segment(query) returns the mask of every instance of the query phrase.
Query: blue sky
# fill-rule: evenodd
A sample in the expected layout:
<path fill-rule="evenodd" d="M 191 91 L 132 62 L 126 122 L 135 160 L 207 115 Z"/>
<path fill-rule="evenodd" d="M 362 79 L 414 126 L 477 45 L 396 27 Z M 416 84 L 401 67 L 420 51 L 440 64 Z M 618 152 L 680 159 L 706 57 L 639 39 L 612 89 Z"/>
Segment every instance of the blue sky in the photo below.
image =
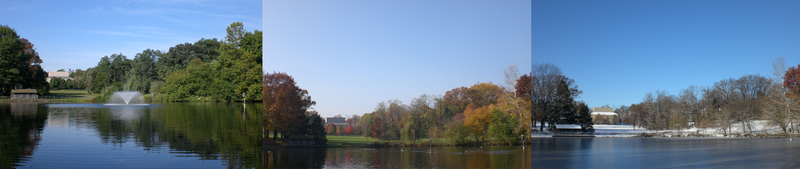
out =
<path fill-rule="evenodd" d="M 307 89 L 317 104 L 314 108 L 324 116 L 363 114 L 372 112 L 379 102 L 397 98 L 405 104 L 422 94 L 442 95 L 447 91 L 460 86 L 470 86 L 480 82 L 502 83 L 504 69 L 511 65 L 518 65 L 521 74 L 529 72 L 531 59 L 531 1 L 265 1 L 263 5 L 264 30 L 264 71 L 269 73 L 276 72 L 285 72 L 293 77 L 301 88 Z"/>
<path fill-rule="evenodd" d="M 261 1 L 256 0 L 242 1 L 185 1 L 177 0 L 155 1 L 105 1 L 101 0 L 89 1 L 22 1 L 0 0 L 0 24 L 13 28 L 21 37 L 30 39 L 43 61 L 42 65 L 45 71 L 56 71 L 61 68 L 72 69 L 85 69 L 96 66 L 101 57 L 121 53 L 131 59 L 137 54 L 146 49 L 166 50 L 178 44 L 195 42 L 202 38 L 210 39 L 214 38 L 223 39 L 226 35 L 226 27 L 237 21 L 241 21 L 247 31 L 262 30 Z"/>
<path fill-rule="evenodd" d="M 560 67 L 564 74 L 575 81 L 584 93 L 578 100 L 585 100 L 591 108 L 606 105 L 628 105 L 641 102 L 646 93 L 662 90 L 674 95 L 691 85 L 706 86 L 727 78 L 738 78 L 747 74 L 772 75 L 771 62 L 778 57 L 786 57 L 788 66 L 800 64 L 800 1 L 592 1 L 532 1 L 532 63 L 552 63 Z"/>

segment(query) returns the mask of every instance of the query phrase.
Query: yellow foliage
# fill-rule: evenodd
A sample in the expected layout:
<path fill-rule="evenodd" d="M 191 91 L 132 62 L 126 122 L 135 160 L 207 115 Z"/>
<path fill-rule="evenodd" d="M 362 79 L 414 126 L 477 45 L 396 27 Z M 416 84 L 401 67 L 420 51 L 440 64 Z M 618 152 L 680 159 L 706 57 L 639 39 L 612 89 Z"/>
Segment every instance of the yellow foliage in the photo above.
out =
<path fill-rule="evenodd" d="M 464 114 L 465 114 L 464 124 L 475 136 L 480 137 L 485 137 L 485 133 L 488 129 L 488 127 L 491 122 L 492 115 L 491 111 L 496 108 L 493 104 L 489 106 L 485 106 L 475 109 L 467 109 Z"/>

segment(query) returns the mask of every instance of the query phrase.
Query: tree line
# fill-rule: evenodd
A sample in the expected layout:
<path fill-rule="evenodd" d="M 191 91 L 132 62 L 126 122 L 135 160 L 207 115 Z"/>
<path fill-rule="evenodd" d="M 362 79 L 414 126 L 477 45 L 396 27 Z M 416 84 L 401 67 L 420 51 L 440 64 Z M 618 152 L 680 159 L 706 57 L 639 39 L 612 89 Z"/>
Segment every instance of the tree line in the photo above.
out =
<path fill-rule="evenodd" d="M 472 141 L 479 142 L 485 141 L 486 137 L 493 137 L 500 141 L 510 143 L 519 141 L 520 137 L 529 137 L 529 123 L 530 92 L 529 74 L 520 76 L 516 67 L 512 65 L 505 70 L 504 87 L 490 82 L 482 83 L 477 83 L 469 87 L 458 87 L 448 91 L 443 95 L 433 95 L 423 94 L 416 98 L 413 98 L 408 105 L 398 100 L 390 100 L 378 103 L 375 110 L 362 116 L 354 115 L 346 120 L 355 129 L 352 133 L 383 140 L 405 140 L 414 145 L 420 138 L 444 139 L 453 144 L 464 144 Z"/>
<path fill-rule="evenodd" d="M 229 101 L 246 99 L 251 100 L 262 100 L 261 89 L 262 59 L 262 32 L 257 30 L 250 32 L 244 31 L 242 22 L 233 22 L 227 29 L 227 35 L 224 41 L 215 39 L 207 39 L 201 38 L 198 42 L 179 44 L 166 51 L 146 49 L 136 54 L 132 60 L 122 54 L 114 54 L 102 57 L 96 66 L 85 70 L 78 69 L 74 71 L 70 70 L 70 76 L 75 80 L 71 82 L 65 81 L 63 87 L 60 79 L 56 83 L 55 88 L 73 88 L 84 89 L 90 93 L 101 93 L 97 98 L 99 102 L 108 98 L 113 92 L 122 90 L 129 91 L 137 91 L 155 96 L 155 100 L 176 102 L 189 101 Z M 241 98 L 243 92 L 246 98 Z"/>
<path fill-rule="evenodd" d="M 781 128 L 784 133 L 793 132 L 798 132 L 796 128 L 796 121 L 800 115 L 798 105 L 800 89 L 798 81 L 800 77 L 800 66 L 785 68 L 785 60 L 782 56 L 772 61 L 773 74 L 770 78 L 759 75 L 745 75 L 741 77 L 724 79 L 717 82 L 710 86 L 703 87 L 692 85 L 680 91 L 679 96 L 672 95 L 665 91 L 659 91 L 647 93 L 641 102 L 629 106 L 623 105 L 618 107 L 615 111 L 620 114 L 623 122 L 650 129 L 681 129 L 694 127 L 701 128 L 719 127 L 725 135 L 732 133 L 732 124 L 741 123 L 742 130 L 753 135 L 753 120 L 764 119 Z"/>

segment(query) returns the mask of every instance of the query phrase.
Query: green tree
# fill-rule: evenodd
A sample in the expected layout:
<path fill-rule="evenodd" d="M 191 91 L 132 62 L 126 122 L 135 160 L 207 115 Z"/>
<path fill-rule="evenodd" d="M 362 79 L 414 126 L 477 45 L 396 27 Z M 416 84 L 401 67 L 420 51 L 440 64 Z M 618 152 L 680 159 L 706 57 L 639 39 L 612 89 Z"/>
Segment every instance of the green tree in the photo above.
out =
<path fill-rule="evenodd" d="M 161 51 L 155 50 L 147 49 L 139 53 L 137 53 L 132 62 L 132 69 L 128 73 L 128 78 L 126 83 L 130 90 L 141 91 L 139 92 L 146 93 L 149 91 L 150 83 L 158 79 L 158 72 L 156 64 L 163 54 Z"/>
<path fill-rule="evenodd" d="M 492 117 L 492 122 L 489 126 L 488 132 L 489 130 L 490 135 L 503 142 L 510 144 L 519 140 L 519 133 L 515 133 L 515 129 L 519 122 L 520 121 L 514 118 L 510 115 L 504 113 L 497 109 L 493 109 L 492 112 L 493 116 Z"/>
<path fill-rule="evenodd" d="M 46 82 L 47 73 L 38 65 L 42 62 L 34 48 L 32 43 L 18 35 L 15 30 L 5 25 L 0 25 L 0 92 L 4 95 L 8 95 L 10 90 L 14 88 L 16 84 L 21 84 L 23 87 L 37 89 L 38 94 L 45 94 L 49 93 L 49 86 Z"/>
<path fill-rule="evenodd" d="M 235 22 L 229 25 L 226 29 L 227 35 L 225 39 L 228 43 L 233 45 L 237 48 L 241 46 L 242 42 L 242 38 L 243 38 L 246 31 L 245 30 L 242 23 L 240 22 Z"/>

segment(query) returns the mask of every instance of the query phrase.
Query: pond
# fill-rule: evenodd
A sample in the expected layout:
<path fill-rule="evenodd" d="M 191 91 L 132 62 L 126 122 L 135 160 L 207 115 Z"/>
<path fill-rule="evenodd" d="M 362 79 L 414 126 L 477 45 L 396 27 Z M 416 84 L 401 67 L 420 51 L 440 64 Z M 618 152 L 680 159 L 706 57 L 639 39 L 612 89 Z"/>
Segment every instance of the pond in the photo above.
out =
<path fill-rule="evenodd" d="M 0 103 L 0 161 L 0 168 L 16 167 L 21 168 L 262 168 L 261 135 L 261 104 L 223 103 L 179 103 L 131 106 L 110 106 L 102 104 L 48 104 L 26 103 Z"/>
<path fill-rule="evenodd" d="M 536 138 L 532 139 L 531 154 L 532 168 L 667 168 L 800 168 L 800 139 L 762 139 L 740 138 L 647 138 L 635 137 L 633 138 Z"/>
<path fill-rule="evenodd" d="M 478 147 L 474 146 L 426 147 L 389 147 L 373 148 L 367 147 L 345 148 L 303 147 L 265 147 L 265 168 L 390 168 L 524 168 L 530 165 L 530 153 L 517 146 L 488 146 Z"/>

